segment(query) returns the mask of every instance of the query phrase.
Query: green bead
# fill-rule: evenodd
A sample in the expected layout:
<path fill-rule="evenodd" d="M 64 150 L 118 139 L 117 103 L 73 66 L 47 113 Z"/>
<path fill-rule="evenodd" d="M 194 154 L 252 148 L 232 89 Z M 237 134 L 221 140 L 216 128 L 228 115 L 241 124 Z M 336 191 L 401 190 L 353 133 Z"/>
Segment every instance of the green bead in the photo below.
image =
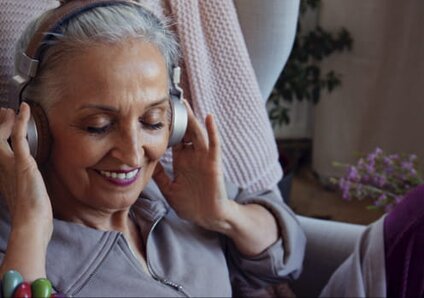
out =
<path fill-rule="evenodd" d="M 13 270 L 8 270 L 3 276 L 2 283 L 3 293 L 3 297 L 7 298 L 11 298 L 16 288 L 23 282 L 23 278 L 17 271 Z"/>
<path fill-rule="evenodd" d="M 51 295 L 52 291 L 52 287 L 51 283 L 48 279 L 44 278 L 40 278 L 36 280 L 31 284 L 32 297 L 37 298 L 49 298 Z"/>

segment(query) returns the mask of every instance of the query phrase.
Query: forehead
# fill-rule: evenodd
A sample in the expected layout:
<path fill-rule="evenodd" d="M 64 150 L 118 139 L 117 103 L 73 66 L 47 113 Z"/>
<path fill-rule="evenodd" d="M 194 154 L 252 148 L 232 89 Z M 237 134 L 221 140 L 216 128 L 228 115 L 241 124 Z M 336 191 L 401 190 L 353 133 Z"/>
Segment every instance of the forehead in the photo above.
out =
<path fill-rule="evenodd" d="M 84 48 L 70 58 L 64 63 L 61 83 L 62 99 L 70 104 L 80 104 L 89 102 L 104 103 L 98 101 L 116 101 L 135 100 L 150 101 L 165 97 L 168 92 L 168 73 L 165 60 L 160 51 L 154 45 L 138 40 L 128 40 L 118 44 L 97 44 Z"/>

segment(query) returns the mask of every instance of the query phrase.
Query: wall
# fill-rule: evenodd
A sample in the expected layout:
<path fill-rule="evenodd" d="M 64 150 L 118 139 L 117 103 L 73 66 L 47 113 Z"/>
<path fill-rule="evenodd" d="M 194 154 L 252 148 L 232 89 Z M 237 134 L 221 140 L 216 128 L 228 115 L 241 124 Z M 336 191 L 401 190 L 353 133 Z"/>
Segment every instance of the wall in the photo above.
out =
<path fill-rule="evenodd" d="M 332 93 L 323 97 L 315 109 L 313 136 L 314 143 L 313 156 L 313 166 L 316 172 L 322 176 L 340 175 L 340 171 L 332 166 L 332 161 L 351 162 L 355 160 L 354 152 L 367 152 L 378 146 L 390 153 L 414 153 L 424 160 L 424 58 L 424 35 L 422 29 L 424 25 L 424 0 L 379 0 L 367 1 L 347 0 L 341 1 L 323 0 L 320 16 L 320 24 L 325 28 L 332 30 L 344 26 L 352 33 L 354 41 L 354 48 L 352 52 L 332 56 L 323 65 L 324 69 L 334 69 L 343 74 L 342 82 L 343 86 Z M 420 167 L 424 170 L 423 160 Z"/>

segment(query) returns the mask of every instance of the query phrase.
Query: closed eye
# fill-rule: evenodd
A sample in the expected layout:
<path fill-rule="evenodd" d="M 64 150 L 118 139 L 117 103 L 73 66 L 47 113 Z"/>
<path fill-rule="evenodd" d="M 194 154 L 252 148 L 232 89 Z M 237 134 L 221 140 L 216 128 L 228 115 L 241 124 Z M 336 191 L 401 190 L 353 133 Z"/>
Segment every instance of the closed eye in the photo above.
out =
<path fill-rule="evenodd" d="M 153 123 L 153 124 L 145 122 L 146 121 L 141 121 L 142 126 L 147 129 L 152 130 L 159 130 L 163 128 L 164 126 L 163 122 Z"/>
<path fill-rule="evenodd" d="M 150 130 L 158 130 L 162 129 L 165 125 L 166 116 L 167 112 L 167 105 L 163 104 L 162 106 L 156 107 L 153 108 L 148 110 L 143 116 L 139 118 L 139 122 L 140 122 L 143 128 Z"/>
<path fill-rule="evenodd" d="M 85 128 L 87 132 L 89 132 L 91 134 L 104 134 L 108 132 L 112 125 L 113 124 L 110 124 L 100 127 L 89 126 Z"/>

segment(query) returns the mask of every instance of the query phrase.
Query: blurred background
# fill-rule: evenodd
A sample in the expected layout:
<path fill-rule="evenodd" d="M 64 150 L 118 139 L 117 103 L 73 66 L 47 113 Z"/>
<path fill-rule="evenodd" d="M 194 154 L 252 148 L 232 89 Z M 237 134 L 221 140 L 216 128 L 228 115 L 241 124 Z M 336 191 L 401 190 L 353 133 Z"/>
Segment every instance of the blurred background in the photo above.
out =
<path fill-rule="evenodd" d="M 298 214 L 353 223 L 368 224 L 382 215 L 387 209 L 388 202 L 383 200 L 386 190 L 388 195 L 395 192 L 392 186 L 397 183 L 396 188 L 405 187 L 397 194 L 407 191 L 406 187 L 415 177 L 404 177 L 395 183 L 387 173 L 383 175 L 386 183 L 378 186 L 384 191 L 367 195 L 363 192 L 360 200 L 353 197 L 349 200 L 343 199 L 339 178 L 349 174 L 346 167 L 334 166 L 335 162 L 347 165 L 356 165 L 361 154 L 369 154 L 379 147 L 388 157 L 400 156 L 398 168 L 407 168 L 406 161 L 400 157 L 409 158 L 419 178 L 424 169 L 424 58 L 424 0 L 376 0 L 368 1 L 346 0 L 305 0 L 300 3 L 299 22 L 292 52 L 286 65 L 268 100 L 268 109 L 273 125 L 285 174 L 281 187 L 287 201 Z M 402 171 L 391 167 L 390 171 Z M 417 178 L 414 183 L 423 183 Z M 377 173 L 370 173 L 376 178 Z"/>

